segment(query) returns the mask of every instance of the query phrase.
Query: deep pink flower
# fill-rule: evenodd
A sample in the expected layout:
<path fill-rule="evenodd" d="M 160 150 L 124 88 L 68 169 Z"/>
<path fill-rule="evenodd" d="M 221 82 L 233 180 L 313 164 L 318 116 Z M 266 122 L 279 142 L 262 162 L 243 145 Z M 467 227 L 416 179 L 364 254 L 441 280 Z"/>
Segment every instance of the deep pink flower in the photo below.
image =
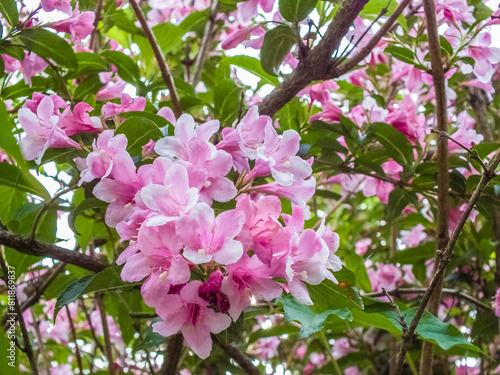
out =
<path fill-rule="evenodd" d="M 252 26 L 239 29 L 234 31 L 225 38 L 221 45 L 221 49 L 228 50 L 234 48 L 242 42 L 247 39 L 247 38 L 253 31 L 261 26 L 258 24 Z"/>
<path fill-rule="evenodd" d="M 165 296 L 165 302 L 155 310 L 163 321 L 159 322 L 153 324 L 153 331 L 167 337 L 177 333 L 181 331 L 187 343 L 198 356 L 203 359 L 208 357 L 212 348 L 212 341 L 210 333 L 218 333 L 229 327 L 231 323 L 231 318 L 225 314 L 217 313 L 213 310 L 207 307 L 208 303 L 199 296 L 199 289 L 203 283 L 195 280 L 183 287 L 179 294 L 169 294 Z"/>
<path fill-rule="evenodd" d="M 496 293 L 495 296 L 494 303 L 493 301 L 493 306 L 494 312 L 497 317 L 500 317 L 500 288 L 499 288 Z"/>
<path fill-rule="evenodd" d="M 95 133 L 102 129 L 102 124 L 100 119 L 95 116 L 90 117 L 87 112 L 94 110 L 91 106 L 84 102 L 80 102 L 75 105 L 72 113 L 70 107 L 67 107 L 62 114 L 58 125 L 64 130 L 66 134 L 70 136 L 77 133 L 84 132 L 93 132 Z"/>
<path fill-rule="evenodd" d="M 74 10 L 72 14 L 69 18 L 56 22 L 50 25 L 50 27 L 59 32 L 64 32 L 70 34 L 73 40 L 81 40 L 86 38 L 91 33 L 94 28 L 93 24 L 95 17 L 95 13 L 92 11 L 88 11 L 80 12 L 77 5 Z"/>
<path fill-rule="evenodd" d="M 133 99 L 127 94 L 123 93 L 121 96 L 121 104 L 118 104 L 110 102 L 106 103 L 102 108 L 102 116 L 106 118 L 112 117 L 120 114 L 125 112 L 134 111 L 144 111 L 146 102 L 146 99 L 142 97 L 138 97 Z"/>
<path fill-rule="evenodd" d="M 69 15 L 71 15 L 72 11 L 72 6 L 71 8 L 70 0 L 41 0 L 41 6 L 44 11 L 49 12 L 50 12 L 57 9 Z"/>

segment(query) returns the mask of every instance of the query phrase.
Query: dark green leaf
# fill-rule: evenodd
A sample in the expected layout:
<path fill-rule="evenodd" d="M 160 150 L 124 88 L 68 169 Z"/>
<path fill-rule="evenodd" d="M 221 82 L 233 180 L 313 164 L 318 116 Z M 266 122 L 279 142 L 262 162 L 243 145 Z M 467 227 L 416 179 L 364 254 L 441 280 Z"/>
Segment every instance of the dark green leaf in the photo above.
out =
<path fill-rule="evenodd" d="M 369 127 L 369 132 L 373 132 L 374 137 L 384 146 L 391 157 L 398 163 L 404 167 L 408 168 L 413 164 L 414 160 L 413 147 L 405 135 L 391 125 L 383 123 L 374 123 Z"/>
<path fill-rule="evenodd" d="M 240 337 L 243 329 L 244 319 L 244 314 L 242 313 L 237 320 L 232 322 L 230 326 L 225 330 L 217 334 L 216 335 L 217 339 L 222 345 L 227 346 L 229 345 L 239 337 Z"/>
<path fill-rule="evenodd" d="M 312 11 L 315 7 L 318 0 L 279 0 L 279 8 L 280 12 L 284 19 L 291 22 L 299 22 L 306 18 Z"/>
<path fill-rule="evenodd" d="M 18 164 L 24 164 L 24 159 L 21 152 L 17 141 L 14 135 L 13 131 L 14 127 L 14 123 L 10 117 L 7 111 L 5 103 L 2 101 L 0 101 L 0 149 L 4 150 L 8 155 L 18 162 Z"/>
<path fill-rule="evenodd" d="M 15 99 L 32 95 L 35 92 L 44 92 L 48 89 L 50 89 L 51 83 L 46 78 L 40 77 L 31 77 L 31 86 L 26 84 L 23 80 L 13 85 L 7 87 L 2 90 L 2 96 L 4 100 L 11 99 Z"/>
<path fill-rule="evenodd" d="M 0 196 L 2 197 L 0 200 L 0 220 L 4 223 L 9 223 L 13 218 L 16 212 L 24 205 L 27 200 L 26 193 L 18 189 L 14 188 L 10 186 L 0 185 Z"/>
<path fill-rule="evenodd" d="M 131 117 L 123 122 L 116 131 L 115 134 L 125 134 L 128 140 L 127 151 L 133 156 L 141 155 L 143 146 L 151 140 L 156 141 L 163 136 L 157 125 L 152 121 L 144 117 Z"/>
<path fill-rule="evenodd" d="M 78 63 L 76 55 L 72 48 L 65 40 L 54 33 L 38 27 L 32 28 L 24 28 L 16 37 L 30 50 L 34 52 L 39 56 L 43 58 L 50 58 L 58 64 L 73 69 L 77 69 Z"/>
<path fill-rule="evenodd" d="M 142 339 L 140 338 L 135 342 L 132 348 L 133 353 L 142 350 L 147 350 L 153 347 L 157 347 L 165 343 L 165 337 L 153 331 L 152 326 L 148 326 L 146 332 L 146 333 Z"/>
<path fill-rule="evenodd" d="M 102 201 L 96 198 L 88 198 L 82 202 L 69 214 L 68 219 L 68 224 L 71 229 L 78 235 L 80 235 L 77 229 L 75 224 L 77 217 L 85 211 L 90 209 L 94 209 L 98 208 L 102 209 L 107 207 L 108 203 Z"/>
<path fill-rule="evenodd" d="M 222 127 L 229 126 L 237 119 L 240 110 L 241 96 L 241 88 L 239 88 L 233 80 L 228 79 L 218 83 L 214 91 L 214 108 L 216 117 L 220 122 Z"/>
<path fill-rule="evenodd" d="M 441 50 L 445 52 L 446 55 L 451 56 L 453 55 L 453 48 L 450 42 L 442 35 L 440 37 L 440 42 Z"/>
<path fill-rule="evenodd" d="M 93 70 L 100 71 L 104 71 L 107 69 L 106 64 L 103 58 L 95 53 L 85 52 L 77 52 L 76 55 L 78 63 L 78 71 L 88 71 Z"/>
<path fill-rule="evenodd" d="M 121 52 L 115 51 L 106 51 L 101 53 L 102 56 L 116 67 L 118 71 L 118 75 L 124 80 L 132 84 L 137 85 L 140 81 L 140 72 L 138 67 L 136 63 L 128 56 Z"/>
<path fill-rule="evenodd" d="M 58 312 L 65 306 L 70 303 L 76 301 L 95 276 L 93 273 L 77 280 L 66 286 L 66 287 L 61 293 L 58 297 L 55 305 L 54 314 L 54 323 L 55 323 Z"/>
<path fill-rule="evenodd" d="M 390 194 L 388 204 L 385 210 L 385 217 L 387 221 L 391 221 L 399 217 L 404 208 L 410 204 L 415 204 L 418 202 L 418 198 L 416 195 L 416 193 L 399 188 L 395 188 Z"/>
<path fill-rule="evenodd" d="M 92 74 L 94 75 L 89 75 L 79 83 L 74 92 L 74 96 L 79 99 L 84 99 L 87 95 L 91 94 L 95 94 L 105 85 L 100 80 L 98 74 Z"/>
<path fill-rule="evenodd" d="M 277 76 L 279 72 L 279 68 L 281 64 L 290 51 L 292 47 L 297 41 L 297 36 L 295 30 L 288 26 L 280 25 L 269 31 L 265 35 L 261 51 L 261 64 L 264 71 L 271 75 Z"/>
<path fill-rule="evenodd" d="M 500 143 L 490 143 L 484 142 L 479 144 L 472 147 L 472 149 L 476 151 L 478 153 L 479 157 L 483 159 L 487 157 L 490 154 L 500 148 Z"/>
<path fill-rule="evenodd" d="M 427 242 L 426 244 L 416 247 L 398 251 L 396 253 L 391 259 L 391 263 L 408 264 L 413 264 L 422 263 L 431 258 L 435 255 L 436 250 L 436 246 L 435 242 Z"/>

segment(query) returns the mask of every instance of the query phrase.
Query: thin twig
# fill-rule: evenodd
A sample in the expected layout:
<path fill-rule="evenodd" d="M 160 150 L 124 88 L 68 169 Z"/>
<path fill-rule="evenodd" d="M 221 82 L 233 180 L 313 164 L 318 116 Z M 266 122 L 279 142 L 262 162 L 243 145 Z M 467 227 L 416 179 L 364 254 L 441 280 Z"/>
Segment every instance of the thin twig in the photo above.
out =
<path fill-rule="evenodd" d="M 43 362 L 44 366 L 44 372 L 46 375 L 50 375 L 50 371 L 51 366 L 50 364 L 50 360 L 47 354 L 44 343 L 42 339 L 41 333 L 40 331 L 39 322 L 32 308 L 30 310 L 32 318 L 32 325 L 34 329 L 36 338 L 37 338 L 38 346 L 39 350 L 42 355 Z"/>
<path fill-rule="evenodd" d="M 84 374 L 83 369 L 81 353 L 80 352 L 77 341 L 76 332 L 72 318 L 69 309 L 68 305 L 65 305 L 65 308 L 66 312 L 69 322 L 70 327 L 71 339 L 74 342 L 75 346 L 75 355 L 80 373 L 80 374 Z"/>
<path fill-rule="evenodd" d="M 63 195 L 80 187 L 76 184 L 60 191 L 53 196 L 48 202 L 44 203 L 42 207 L 38 212 L 34 220 L 31 235 L 31 239 L 35 239 L 37 227 L 40 220 L 43 214 L 49 209 L 52 204 Z"/>
<path fill-rule="evenodd" d="M 402 328 L 403 335 L 405 335 L 408 330 L 408 327 L 405 320 L 404 316 L 402 315 L 400 310 L 398 306 L 392 299 L 387 291 L 383 288 L 382 289 L 382 294 L 388 298 L 389 302 L 395 311 L 398 317 L 398 321 Z"/>
<path fill-rule="evenodd" d="M 197 85 L 201 78 L 202 73 L 204 64 L 209 50 L 210 45 L 213 39 L 213 27 L 215 23 L 219 1 L 217 0 L 212 0 L 210 11 L 207 23 L 205 27 L 204 33 L 200 47 L 198 53 L 196 57 L 194 68 L 194 74 L 191 83 L 194 88 Z"/>
<path fill-rule="evenodd" d="M 108 373 L 111 375 L 115 375 L 115 369 L 113 357 L 113 350 L 111 342 L 109 330 L 103 297 L 102 293 L 98 292 L 95 295 L 98 308 L 100 315 L 102 325 L 105 347 L 104 345 L 105 352 L 108 362 Z"/>
<path fill-rule="evenodd" d="M 80 301 L 80 307 L 83 311 L 85 315 L 88 324 L 92 335 L 96 344 L 96 348 L 100 349 L 102 353 L 105 353 L 105 349 L 100 341 L 97 336 L 91 320 L 91 317 L 86 308 L 85 305 L 83 298 L 81 298 Z"/>
<path fill-rule="evenodd" d="M 219 342 L 216 337 L 212 334 L 212 338 L 215 343 L 230 357 L 249 375 L 262 375 L 262 374 L 257 367 L 255 367 L 251 360 L 238 349 L 234 344 L 230 344 L 226 346 Z"/>
<path fill-rule="evenodd" d="M 434 291 L 442 279 L 446 267 L 449 262 L 455 245 L 471 212 L 482 193 L 492 178 L 496 176 L 495 171 L 500 162 L 500 151 L 497 151 L 491 162 L 483 173 L 478 185 L 474 191 L 467 205 L 466 209 L 463 213 L 445 248 L 438 251 L 437 263 L 434 274 L 428 287 L 422 298 L 416 313 L 411 323 L 407 334 L 403 338 L 403 342 L 400 349 L 398 360 L 397 374 L 401 374 L 404 363 L 405 355 L 409 348 L 412 341 L 417 326 Z"/>
<path fill-rule="evenodd" d="M 157 42 L 156 38 L 148 24 L 140 7 L 135 0 L 128 1 L 134 11 L 152 48 L 160 69 L 162 77 L 169 91 L 173 106 L 173 111 L 178 118 L 182 115 L 182 108 L 170 69 L 166 63 L 165 58 Z"/>
<path fill-rule="evenodd" d="M 16 294 L 11 297 L 14 302 L 15 313 L 10 312 L 10 306 L 6 314 L 13 316 L 9 319 L 17 319 L 18 323 L 20 327 L 23 338 L 24 344 L 24 351 L 28 358 L 33 374 L 38 374 L 37 363 L 34 354 L 30 339 L 23 316 Z M 9 285 L 9 280 L 8 275 L 10 275 L 10 271 L 15 272 L 14 267 L 8 266 L 6 263 L 2 253 L 0 252 L 0 267 L 2 270 L 3 278 L 5 285 Z"/>
<path fill-rule="evenodd" d="M 95 52 L 97 52 L 97 48 L 98 38 L 99 32 L 98 27 L 101 16 L 102 9 L 103 5 L 103 0 L 98 0 L 97 7 L 96 5 L 94 24 L 93 22 L 94 29 L 92 30 L 91 37 L 89 43 L 89 48 Z"/>
<path fill-rule="evenodd" d="M 460 143 L 450 136 L 447 132 L 431 129 L 431 133 L 435 133 L 442 137 L 446 138 L 458 145 L 460 147 L 467 151 L 468 154 L 470 154 L 470 157 L 475 160 L 481 165 L 482 169 L 483 170 L 487 169 L 486 168 L 483 162 L 476 151 L 469 148 Z"/>
<path fill-rule="evenodd" d="M 172 336 L 167 339 L 167 346 L 165 352 L 165 357 L 163 366 L 160 372 L 163 375 L 176 375 L 182 352 L 184 339 L 182 334 L 179 333 Z"/>
<path fill-rule="evenodd" d="M 467 301 L 486 311 L 493 311 L 492 307 L 489 305 L 464 292 L 462 292 L 456 289 L 447 288 L 443 288 L 441 293 L 450 295 L 455 296 L 460 299 Z M 406 294 L 425 294 L 428 288 L 399 288 L 390 291 L 369 293 L 365 294 L 365 296 L 373 298 L 385 296 L 387 294 L 398 297 L 398 296 Z"/>

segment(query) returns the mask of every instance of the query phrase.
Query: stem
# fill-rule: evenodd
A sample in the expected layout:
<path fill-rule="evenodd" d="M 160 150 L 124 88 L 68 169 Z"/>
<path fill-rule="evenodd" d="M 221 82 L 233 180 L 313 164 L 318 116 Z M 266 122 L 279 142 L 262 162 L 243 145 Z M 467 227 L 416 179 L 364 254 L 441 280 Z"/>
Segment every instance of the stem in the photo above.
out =
<path fill-rule="evenodd" d="M 44 346 L 41 334 L 39 327 L 39 322 L 37 319 L 36 315 L 34 313 L 33 309 L 30 309 L 31 314 L 32 316 L 32 320 L 36 338 L 37 338 L 38 344 L 39 349 L 42 356 L 44 367 L 44 373 L 48 375 L 50 375 L 50 367 L 51 369 L 50 360 Z"/>
<path fill-rule="evenodd" d="M 467 205 L 466 209 L 463 213 L 452 235 L 443 250 L 438 250 L 437 255 L 437 262 L 435 267 L 435 271 L 428 288 L 424 294 L 420 304 L 407 333 L 403 338 L 403 342 L 400 349 L 398 360 L 397 374 L 401 374 L 404 363 L 405 355 L 409 348 L 414 336 L 415 330 L 432 295 L 436 288 L 440 284 L 446 267 L 449 262 L 455 245 L 471 212 L 482 193 L 492 178 L 496 176 L 495 171 L 500 162 L 500 151 L 497 152 L 488 167 L 483 173 L 478 185 L 474 191 Z"/>
<path fill-rule="evenodd" d="M 24 345 L 24 351 L 27 356 L 32 370 L 32 374 L 36 375 L 38 372 L 36 359 L 34 355 L 31 343 L 29 336 L 19 303 L 16 294 L 14 294 L 13 297 L 15 309 L 15 318 L 17 318 L 21 331 L 23 337 Z M 0 251 L 0 267 L 2 270 L 3 278 L 5 285 L 9 285 L 9 281 L 8 277 L 9 273 L 9 269 L 15 267 L 7 266 L 4 258 L 2 253 Z M 10 311 L 10 308 L 6 311 Z M 8 312 L 7 314 L 13 314 Z"/>
<path fill-rule="evenodd" d="M 98 26 L 101 16 L 102 9 L 103 5 L 103 0 L 98 0 L 97 7 L 96 5 L 94 24 L 93 22 L 94 29 L 92 30 L 91 37 L 89 43 L 89 48 L 95 52 L 97 52 L 98 42 L 98 37 L 99 33 Z"/>
<path fill-rule="evenodd" d="M 209 16 L 204 32 L 201 45 L 197 55 L 194 67 L 194 74 L 192 78 L 191 84 L 194 88 L 200 80 L 202 73 L 205 60 L 207 56 L 210 45 L 213 38 L 213 28 L 215 21 L 217 10 L 219 4 L 219 0 L 213 0 L 212 2 Z"/>
<path fill-rule="evenodd" d="M 141 9 L 135 0 L 128 1 L 134 11 L 152 48 L 154 54 L 158 63 L 162 77 L 169 91 L 173 106 L 173 111 L 177 118 L 182 115 L 182 108 L 169 67 L 166 63 L 165 58 L 156 40 L 155 36 L 147 23 L 147 22 Z"/>
<path fill-rule="evenodd" d="M 102 293 L 96 293 L 95 297 L 98 307 L 102 324 L 105 347 L 104 346 L 106 356 L 108 361 L 108 372 L 110 375 L 114 375 L 115 373 L 113 357 L 112 347 L 110 339 L 109 329 L 107 321 L 107 315 L 105 309 Z"/>
<path fill-rule="evenodd" d="M 262 375 L 258 368 L 254 366 L 251 360 L 245 355 L 233 344 L 226 346 L 219 342 L 215 336 L 216 335 L 212 335 L 212 340 L 230 357 L 249 375 Z"/>
<path fill-rule="evenodd" d="M 69 310 L 68 305 L 65 305 L 66 314 L 67 314 L 70 326 L 71 336 L 71 340 L 74 342 L 75 346 L 75 355 L 78 365 L 80 372 L 80 374 L 83 374 L 83 370 L 81 354 L 77 343 L 76 332 L 71 315 Z"/>
<path fill-rule="evenodd" d="M 59 260 L 59 261 L 75 265 L 81 268 L 96 272 L 104 270 L 107 266 L 93 258 L 76 251 L 68 250 L 55 245 L 46 244 L 29 238 L 24 238 L 0 228 L 0 244 L 4 245 L 21 253 L 41 257 L 46 257 Z"/>
<path fill-rule="evenodd" d="M 178 366 L 182 351 L 183 347 L 183 337 L 181 332 L 170 337 L 167 341 L 167 347 L 165 353 L 165 358 L 163 366 L 160 373 L 163 375 L 176 375 Z"/>
<path fill-rule="evenodd" d="M 432 76 L 435 91 L 436 107 L 437 131 L 447 133 L 448 128 L 447 105 L 447 101 L 445 87 L 445 79 L 439 38 L 438 34 L 434 0 L 423 0 L 423 4 L 427 22 L 427 31 L 429 43 L 429 51 L 431 60 Z M 435 260 L 433 274 L 437 276 L 438 265 L 440 261 L 439 250 L 444 248 L 449 241 L 449 204 L 448 200 L 449 194 L 448 149 L 448 140 L 443 137 L 438 137 L 437 148 L 437 180 L 438 188 L 437 211 L 437 250 Z M 432 343 L 424 342 L 422 348 L 420 364 L 420 371 L 421 375 L 432 375 L 434 347 Z M 430 297 L 429 306 L 429 310 L 432 314 L 437 315 L 441 298 L 441 292 L 443 281 L 442 274 L 436 279 L 436 285 L 434 290 Z"/>

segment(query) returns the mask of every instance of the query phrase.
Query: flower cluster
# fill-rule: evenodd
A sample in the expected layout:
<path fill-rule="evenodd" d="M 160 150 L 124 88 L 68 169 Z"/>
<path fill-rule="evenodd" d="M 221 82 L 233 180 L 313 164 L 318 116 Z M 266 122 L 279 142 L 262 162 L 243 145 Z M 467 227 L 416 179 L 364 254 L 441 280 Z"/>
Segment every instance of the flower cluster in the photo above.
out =
<path fill-rule="evenodd" d="M 252 298 L 270 301 L 279 296 L 285 287 L 302 303 L 312 304 L 306 284 L 316 285 L 327 279 L 336 281 L 332 272 L 341 269 L 340 259 L 334 254 L 339 245 L 338 236 L 322 224 L 317 231 L 304 228 L 305 219 L 309 213 L 305 203 L 315 192 L 315 180 L 311 176 L 311 162 L 297 156 L 300 138 L 295 130 L 287 130 L 279 136 L 269 116 L 259 116 L 256 108 L 252 108 L 236 127 L 222 129 L 222 139 L 216 146 L 210 141 L 219 129 L 219 122 L 214 120 L 196 126 L 192 116 L 185 114 L 177 119 L 167 107 L 157 112 L 174 125 L 174 135 L 159 139 L 154 146 L 157 156 L 152 163 L 137 167 L 127 149 L 127 138 L 122 134 L 114 134 L 114 130 L 106 130 L 99 134 L 89 155 L 79 161 L 82 182 L 100 179 L 93 191 L 97 198 L 109 203 L 105 218 L 107 224 L 116 228 L 122 240 L 129 241 L 129 245 L 116 262 L 123 265 L 122 278 L 126 281 L 135 282 L 145 279 L 141 290 L 146 304 L 154 308 L 163 321 L 154 324 L 153 329 L 166 337 L 181 331 L 193 351 L 202 358 L 208 357 L 211 349 L 211 333 L 218 333 L 230 326 L 251 303 Z M 282 213 L 280 197 L 292 201 L 292 216 Z M 234 208 L 221 212 L 213 206 L 214 202 L 232 202 Z M 273 176 L 274 182 L 265 183 L 263 177 Z"/>

